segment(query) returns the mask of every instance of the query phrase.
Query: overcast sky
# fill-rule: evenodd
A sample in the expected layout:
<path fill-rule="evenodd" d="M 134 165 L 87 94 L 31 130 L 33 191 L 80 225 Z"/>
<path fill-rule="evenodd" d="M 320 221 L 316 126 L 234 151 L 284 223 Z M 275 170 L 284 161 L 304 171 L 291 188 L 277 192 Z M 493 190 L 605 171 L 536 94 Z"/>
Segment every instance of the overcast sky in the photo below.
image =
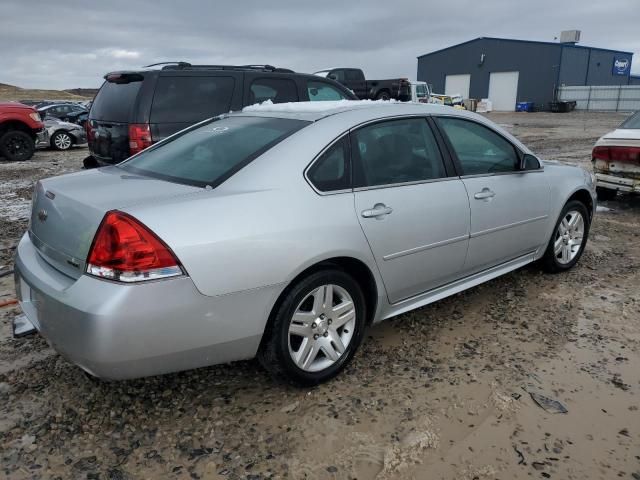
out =
<path fill-rule="evenodd" d="M 112 0 L 105 2 L 78 0 L 0 0 L 0 82 L 28 88 L 67 88 L 100 86 L 104 73 L 113 70 L 135 68 L 151 63 L 169 60 L 183 60 L 193 63 L 236 64 L 272 64 L 307 73 L 331 66 L 361 66 L 369 78 L 406 76 L 415 80 L 418 55 L 482 36 L 551 41 L 564 29 L 582 29 L 582 45 L 635 52 L 633 73 L 640 74 L 639 0 L 608 0 L 601 2 L 578 0 L 449 0 L 436 2 L 425 0 L 351 1 L 347 0 L 181 0 Z"/>

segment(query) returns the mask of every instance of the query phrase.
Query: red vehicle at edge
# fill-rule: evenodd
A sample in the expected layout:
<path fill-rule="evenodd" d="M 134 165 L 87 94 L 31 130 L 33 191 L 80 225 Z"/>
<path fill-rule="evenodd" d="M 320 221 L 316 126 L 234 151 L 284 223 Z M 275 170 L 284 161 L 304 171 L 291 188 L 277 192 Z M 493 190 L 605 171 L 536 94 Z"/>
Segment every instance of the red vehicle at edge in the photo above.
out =
<path fill-rule="evenodd" d="M 47 141 L 47 133 L 39 114 L 34 108 L 20 103 L 0 103 L 0 160 L 19 161 L 29 160 L 34 155 L 36 142 Z"/>

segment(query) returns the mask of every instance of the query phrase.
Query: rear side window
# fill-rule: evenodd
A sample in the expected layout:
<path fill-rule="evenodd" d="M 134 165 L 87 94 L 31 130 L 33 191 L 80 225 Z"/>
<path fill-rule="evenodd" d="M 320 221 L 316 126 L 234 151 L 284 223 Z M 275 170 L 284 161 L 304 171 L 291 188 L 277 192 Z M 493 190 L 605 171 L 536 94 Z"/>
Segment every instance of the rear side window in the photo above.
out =
<path fill-rule="evenodd" d="M 185 77 L 159 77 L 157 83 L 154 95 L 150 118 L 152 123 L 194 123 L 229 111 L 230 109 L 235 82 L 232 77 L 218 76 L 189 76 Z"/>
<path fill-rule="evenodd" d="M 354 184 L 361 187 L 392 184 L 427 180 L 447 177 L 440 151 L 432 132 L 424 118 L 402 120 L 386 121 L 361 128 L 352 135 L 352 155 L 354 163 Z"/>
<path fill-rule="evenodd" d="M 348 81 L 358 81 L 362 80 L 360 72 L 357 70 L 346 70 L 345 75 L 345 79 Z"/>
<path fill-rule="evenodd" d="M 351 184 L 350 178 L 348 137 L 345 137 L 335 143 L 312 165 L 307 174 L 309 181 L 319 190 L 324 192 L 342 190 L 350 188 Z"/>
<path fill-rule="evenodd" d="M 334 101 L 348 98 L 345 95 L 333 86 L 323 82 L 309 81 L 307 85 L 308 96 L 310 101 Z"/>
<path fill-rule="evenodd" d="M 309 123 L 305 121 L 276 118 L 256 117 L 227 117 L 216 119 L 203 125 L 190 128 L 165 142 L 160 143 L 120 164 L 120 167 L 131 172 L 175 182 L 199 186 L 217 186 L 243 167 L 293 133 Z"/>
<path fill-rule="evenodd" d="M 297 102 L 299 100 L 298 96 L 296 83 L 290 79 L 270 78 L 260 78 L 253 81 L 250 88 L 250 104 L 257 103 L 261 103 L 270 99 L 273 103 Z"/>
<path fill-rule="evenodd" d="M 623 122 L 621 126 L 618 128 L 625 129 L 640 129 L 640 112 L 637 112 L 631 116 Z"/>
<path fill-rule="evenodd" d="M 95 98 L 91 108 L 91 118 L 98 121 L 119 122 L 127 123 L 130 122 L 131 113 L 141 86 L 143 81 L 133 81 L 128 83 L 117 83 L 105 82 Z"/>
<path fill-rule="evenodd" d="M 471 175 L 488 174 L 513 171 L 518 170 L 519 158 L 513 145 L 497 133 L 486 127 L 477 123 L 459 118 L 441 117 L 436 120 L 447 136 L 461 165 L 464 175 Z"/>

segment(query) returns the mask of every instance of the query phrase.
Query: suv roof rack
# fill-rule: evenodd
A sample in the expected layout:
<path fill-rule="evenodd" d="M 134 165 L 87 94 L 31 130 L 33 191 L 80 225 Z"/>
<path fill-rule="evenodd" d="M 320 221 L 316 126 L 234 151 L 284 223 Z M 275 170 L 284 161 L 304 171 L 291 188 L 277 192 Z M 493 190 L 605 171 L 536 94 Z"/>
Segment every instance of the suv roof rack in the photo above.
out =
<path fill-rule="evenodd" d="M 154 66 L 163 65 L 162 70 L 251 70 L 281 73 L 294 73 L 294 71 L 290 69 L 275 67 L 271 65 L 193 65 L 187 62 L 162 62 L 146 66 L 145 68 Z"/>

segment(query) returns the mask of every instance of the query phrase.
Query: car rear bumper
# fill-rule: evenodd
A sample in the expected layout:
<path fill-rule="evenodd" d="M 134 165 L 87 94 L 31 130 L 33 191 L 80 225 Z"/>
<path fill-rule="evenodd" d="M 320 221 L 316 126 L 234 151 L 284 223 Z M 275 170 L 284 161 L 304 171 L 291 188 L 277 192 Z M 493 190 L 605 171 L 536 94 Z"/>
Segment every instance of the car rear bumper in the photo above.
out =
<path fill-rule="evenodd" d="M 606 188 L 623 192 L 640 192 L 640 179 L 627 178 L 619 176 L 609 175 L 600 173 L 596 173 L 597 186 L 601 188 Z"/>
<path fill-rule="evenodd" d="M 199 294 L 189 276 L 134 285 L 124 285 L 83 275 L 76 279 L 68 277 L 52 267 L 41 257 L 26 234 L 18 246 L 15 264 L 16 288 L 21 307 L 28 319 L 58 352 L 94 376 L 111 379 L 125 379 L 166 373 L 220 363 L 251 358 L 256 354 L 269 313 L 281 288 L 274 286 L 214 297 Z"/>

